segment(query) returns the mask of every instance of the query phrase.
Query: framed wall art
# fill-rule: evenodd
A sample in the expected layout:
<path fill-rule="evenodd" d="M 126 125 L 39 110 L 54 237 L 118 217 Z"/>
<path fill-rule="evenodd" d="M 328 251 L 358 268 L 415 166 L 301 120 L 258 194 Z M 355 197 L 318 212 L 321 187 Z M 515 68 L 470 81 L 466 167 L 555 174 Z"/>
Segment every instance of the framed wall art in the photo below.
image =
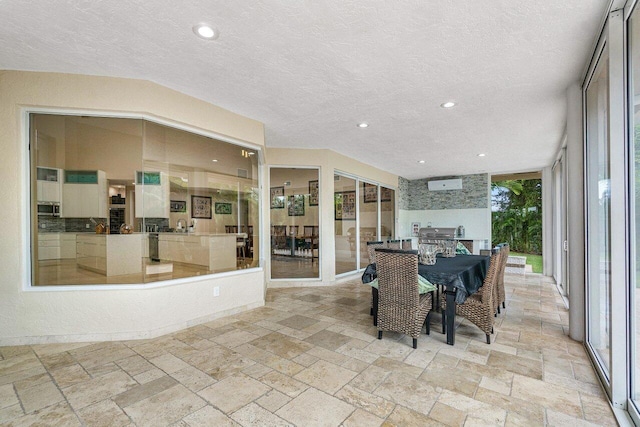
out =
<path fill-rule="evenodd" d="M 305 214 L 304 195 L 290 195 L 288 201 L 288 216 L 304 216 Z"/>
<path fill-rule="evenodd" d="M 347 192 L 338 192 L 334 194 L 334 210 L 335 220 L 351 220 L 355 219 L 356 206 L 356 202 L 355 191 L 351 191 Z"/>
<path fill-rule="evenodd" d="M 393 190 L 385 187 L 381 187 L 380 190 L 381 198 L 380 196 L 381 202 L 389 202 L 392 200 Z"/>
<path fill-rule="evenodd" d="M 363 194 L 364 202 L 367 203 L 373 203 L 377 202 L 377 198 L 378 186 L 373 184 L 371 184 L 364 182 Z"/>
<path fill-rule="evenodd" d="M 311 180 L 313 181 L 309 181 L 309 206 L 318 206 L 319 196 L 319 181 L 317 180 Z"/>
<path fill-rule="evenodd" d="M 215 214 L 223 214 L 228 215 L 232 214 L 232 204 L 230 203 L 219 202 L 215 202 Z"/>
<path fill-rule="evenodd" d="M 199 196 L 191 195 L 191 218 L 210 219 L 212 218 L 212 208 L 211 204 L 212 202 L 212 198 L 207 196 Z"/>
<path fill-rule="evenodd" d="M 285 205 L 284 188 L 283 186 L 279 187 L 270 187 L 270 203 L 271 209 L 283 209 Z"/>
<path fill-rule="evenodd" d="M 412 222 L 411 225 L 411 232 L 412 236 L 416 237 L 419 236 L 419 231 L 421 227 L 421 223 L 419 222 Z"/>

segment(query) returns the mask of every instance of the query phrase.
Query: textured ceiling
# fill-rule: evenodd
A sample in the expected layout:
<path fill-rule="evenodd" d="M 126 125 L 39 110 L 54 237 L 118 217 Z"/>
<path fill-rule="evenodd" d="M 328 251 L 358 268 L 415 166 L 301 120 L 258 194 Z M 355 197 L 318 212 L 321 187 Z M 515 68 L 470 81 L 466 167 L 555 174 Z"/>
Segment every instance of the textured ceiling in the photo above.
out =
<path fill-rule="evenodd" d="M 597 0 L 383 1 L 326 0 L 310 1 L 273 0 L 237 1 L 205 0 L 117 0 L 1 0 L 0 5 L 0 69 L 47 71 L 138 78 L 153 81 L 265 123 L 268 147 L 328 148 L 409 179 L 443 175 L 534 170 L 552 164 L 566 123 L 565 88 L 580 79 L 608 1 Z M 220 37 L 214 41 L 199 40 L 192 32 L 192 25 L 205 21 L 220 29 Z M 451 110 L 440 109 L 440 104 L 451 99 L 459 104 Z M 371 124 L 366 130 L 355 126 L 361 120 Z"/>

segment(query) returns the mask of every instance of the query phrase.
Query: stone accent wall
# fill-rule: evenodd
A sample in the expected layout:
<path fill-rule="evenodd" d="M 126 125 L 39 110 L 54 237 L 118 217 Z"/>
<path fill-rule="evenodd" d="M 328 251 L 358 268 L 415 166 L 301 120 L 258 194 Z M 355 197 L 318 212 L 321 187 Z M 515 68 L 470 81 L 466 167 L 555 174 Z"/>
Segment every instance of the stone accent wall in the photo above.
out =
<path fill-rule="evenodd" d="M 397 194 L 398 200 L 398 206 L 400 210 L 409 210 L 409 193 L 410 181 L 407 179 L 398 176 L 398 190 Z"/>
<path fill-rule="evenodd" d="M 490 204 L 488 187 L 489 183 L 489 178 L 488 174 L 476 174 L 472 175 L 454 176 L 435 177 L 409 181 L 403 178 L 399 178 L 399 209 L 412 210 L 466 209 L 483 208 L 488 208 Z M 428 186 L 428 181 L 448 179 L 456 179 L 458 178 L 462 179 L 462 190 L 429 191 Z M 408 185 L 403 185 L 403 181 L 407 181 Z"/>

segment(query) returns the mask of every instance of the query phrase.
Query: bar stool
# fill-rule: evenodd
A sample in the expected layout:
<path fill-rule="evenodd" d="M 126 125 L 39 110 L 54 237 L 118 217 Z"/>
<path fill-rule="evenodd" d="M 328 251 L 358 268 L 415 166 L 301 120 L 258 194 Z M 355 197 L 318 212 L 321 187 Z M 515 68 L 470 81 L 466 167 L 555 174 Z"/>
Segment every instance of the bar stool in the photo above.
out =
<path fill-rule="evenodd" d="M 236 239 L 237 255 L 238 259 L 242 258 L 242 263 L 244 264 L 246 256 L 246 240 L 248 237 L 247 233 L 237 233 L 236 235 Z"/>

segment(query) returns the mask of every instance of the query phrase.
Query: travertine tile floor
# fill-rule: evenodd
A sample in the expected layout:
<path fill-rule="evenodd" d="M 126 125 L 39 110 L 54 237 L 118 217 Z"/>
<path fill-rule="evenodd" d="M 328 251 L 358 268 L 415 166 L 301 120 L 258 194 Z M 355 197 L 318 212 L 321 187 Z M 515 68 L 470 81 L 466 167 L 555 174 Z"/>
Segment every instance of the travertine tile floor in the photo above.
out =
<path fill-rule="evenodd" d="M 0 347 L 0 425 L 177 426 L 313 426 L 546 425 L 612 425 L 616 424 L 582 346 L 566 337 L 567 313 L 554 286 L 541 276 L 529 274 L 526 278 L 507 275 L 508 306 L 497 319 L 493 344 L 487 345 L 481 331 L 459 318 L 455 347 L 446 345 L 435 315 L 431 336 L 420 337 L 417 350 L 412 350 L 410 338 L 388 333 L 379 341 L 369 315 L 370 289 L 356 280 L 336 287 L 269 289 L 266 307 L 221 319 L 152 340 Z"/>

